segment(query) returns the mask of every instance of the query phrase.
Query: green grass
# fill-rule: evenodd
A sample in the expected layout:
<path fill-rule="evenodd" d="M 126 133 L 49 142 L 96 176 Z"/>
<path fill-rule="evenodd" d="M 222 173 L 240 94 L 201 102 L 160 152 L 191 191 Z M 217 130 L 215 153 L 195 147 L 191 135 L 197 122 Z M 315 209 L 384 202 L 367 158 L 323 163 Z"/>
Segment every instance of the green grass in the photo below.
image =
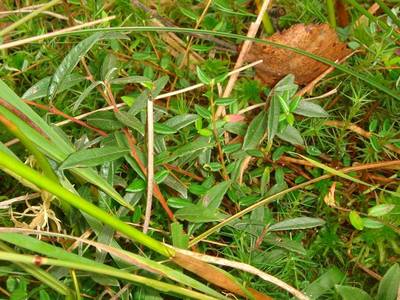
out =
<path fill-rule="evenodd" d="M 326 62 L 338 68 L 317 84 L 310 97 L 320 96 L 337 87 L 337 93 L 312 102 L 318 111 L 311 117 L 298 114 L 294 93 L 298 88 L 291 77 L 285 77 L 279 93 L 255 80 L 253 68 L 241 72 L 229 100 L 220 99 L 217 85 L 226 86 L 226 73 L 232 71 L 249 26 L 256 19 L 255 0 L 213 1 L 197 31 L 193 29 L 204 8 L 205 1 L 141 1 L 167 27 L 157 28 L 147 13 L 127 0 L 99 1 L 70 1 L 51 2 L 46 9 L 59 15 L 46 15 L 35 10 L 29 13 L 13 13 L 0 19 L 3 49 L 0 54 L 0 135 L 0 299 L 85 299 L 106 297 L 122 299 L 220 299 L 233 298 L 226 291 L 237 292 L 236 298 L 252 298 L 247 286 L 276 299 L 291 299 L 289 292 L 250 273 L 230 267 L 216 269 L 198 260 L 195 268 L 176 257 L 176 252 L 163 244 L 248 264 L 281 280 L 313 299 L 395 299 L 400 276 L 399 199 L 400 132 L 398 19 L 400 6 L 394 1 L 378 1 L 383 9 L 357 27 L 356 22 L 371 5 L 363 1 L 347 0 L 351 22 L 346 28 L 336 27 L 339 36 L 352 50 L 359 50 L 342 65 Z M 276 0 L 270 12 L 270 22 L 278 32 L 298 23 L 334 23 L 333 1 L 303 0 Z M 148 97 L 155 98 L 154 111 L 155 188 L 149 233 L 142 234 L 146 205 L 147 132 L 146 109 Z M 74 117 L 108 106 L 114 101 L 127 104 L 119 109 L 97 112 L 81 120 L 105 133 L 74 123 L 55 127 L 66 118 L 24 103 L 22 97 Z M 95 26 L 8 48 L 8 43 L 102 18 L 115 15 L 113 20 Z M 233 124 L 215 116 L 216 104 L 224 104 L 228 114 L 236 114 L 244 108 L 268 101 L 267 111 L 260 108 L 248 112 L 242 121 Z M 189 37 L 193 37 L 190 53 L 196 55 L 196 62 L 181 63 Z M 199 83 L 205 86 L 167 98 L 163 94 Z M 5 0 L 4 10 L 16 10 L 16 1 Z M 40 190 L 41 196 L 28 200 L 19 197 Z M 182 43 L 178 46 L 166 36 L 173 33 Z M 273 31 L 263 32 L 262 25 L 256 42 Z M 4 146 L 16 136 L 22 143 Z M 167 203 L 174 217 L 163 208 L 162 201 Z M 222 286 L 213 284 L 220 278 L 226 279 Z M 20 1 L 21 9 L 30 1 Z M 240 171 L 247 160 L 246 171 Z M 2 207 L 10 199 L 16 201 Z M 292 50 L 310 56 L 299 49 Z"/>

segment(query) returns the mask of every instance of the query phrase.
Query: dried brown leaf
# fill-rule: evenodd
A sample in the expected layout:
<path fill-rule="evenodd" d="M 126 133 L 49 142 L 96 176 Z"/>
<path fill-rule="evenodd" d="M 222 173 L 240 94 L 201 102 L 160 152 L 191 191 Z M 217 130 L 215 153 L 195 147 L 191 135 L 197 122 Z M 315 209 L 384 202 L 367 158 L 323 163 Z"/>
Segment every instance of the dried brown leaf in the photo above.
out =
<path fill-rule="evenodd" d="M 329 66 L 307 57 L 285 49 L 279 49 L 271 45 L 257 43 L 253 45 L 246 58 L 248 62 L 263 59 L 263 64 L 256 65 L 256 71 L 257 77 L 268 86 L 273 86 L 281 79 L 288 74 L 294 74 L 298 84 L 304 85 L 310 82 L 327 69 Z M 330 27 L 326 24 L 311 24 L 307 25 L 301 24 L 297 24 L 284 31 L 273 35 L 265 40 L 277 43 L 282 44 L 304 50 L 333 61 L 341 59 L 351 52 L 338 38 L 335 30 Z"/>

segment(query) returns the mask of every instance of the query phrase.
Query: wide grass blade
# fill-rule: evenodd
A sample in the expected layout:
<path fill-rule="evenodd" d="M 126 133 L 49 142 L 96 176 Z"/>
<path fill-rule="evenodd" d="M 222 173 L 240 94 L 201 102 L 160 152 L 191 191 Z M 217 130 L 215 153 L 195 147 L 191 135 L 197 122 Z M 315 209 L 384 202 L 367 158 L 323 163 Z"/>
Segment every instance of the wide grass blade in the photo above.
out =
<path fill-rule="evenodd" d="M 131 273 L 114 268 L 102 265 L 100 266 L 87 265 L 80 262 L 73 262 L 60 259 L 52 259 L 44 257 L 11 253 L 0 251 L 0 260 L 17 263 L 22 263 L 34 265 L 41 265 L 56 266 L 93 273 L 111 276 L 134 283 L 141 286 L 144 285 L 167 294 L 174 294 L 195 299 L 199 299 L 210 300 L 215 298 L 204 294 L 181 287 L 141 276 L 132 274 Z"/>
<path fill-rule="evenodd" d="M 0 104 L 0 115 L 2 115 L 13 122 L 36 146 L 40 150 L 47 156 L 59 163 L 63 162 L 70 154 L 76 152 L 72 145 L 61 136 L 54 128 L 49 125 L 24 102 L 0 79 L 0 97 L 14 107 L 28 119 L 31 122 L 41 130 L 42 134 L 37 131 L 24 121 L 17 117 L 2 106 Z M 69 170 L 101 189 L 120 204 L 134 210 L 121 196 L 103 177 L 99 176 L 95 170 L 88 168 L 73 168 Z"/>

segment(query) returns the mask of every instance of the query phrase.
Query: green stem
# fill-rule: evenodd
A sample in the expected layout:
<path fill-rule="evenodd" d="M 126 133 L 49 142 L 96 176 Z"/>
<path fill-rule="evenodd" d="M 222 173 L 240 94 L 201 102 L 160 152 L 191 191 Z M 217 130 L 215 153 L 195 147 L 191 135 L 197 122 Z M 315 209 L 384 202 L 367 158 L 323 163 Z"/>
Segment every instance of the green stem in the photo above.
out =
<path fill-rule="evenodd" d="M 270 35 L 274 34 L 275 33 L 275 29 L 274 28 L 271 20 L 268 14 L 268 12 L 267 11 L 264 15 L 262 20 L 264 29 L 267 34 Z M 256 0 L 256 4 L 259 11 L 260 10 L 262 5 L 261 4 L 260 0 Z"/>
<path fill-rule="evenodd" d="M 36 10 L 22 18 L 15 22 L 9 26 L 0 31 L 0 37 L 4 36 L 5 35 L 13 30 L 19 26 L 25 23 L 39 14 L 43 11 L 59 3 L 62 0 L 54 0 L 42 6 Z"/>
<path fill-rule="evenodd" d="M 173 293 L 188 297 L 195 299 L 203 299 L 210 300 L 215 298 L 181 287 L 141 276 L 136 275 L 111 267 L 102 267 L 69 261 L 36 256 L 10 253 L 0 251 L 0 260 L 27 264 L 46 265 L 63 267 L 78 270 L 111 276 L 153 288 L 165 293 Z"/>
<path fill-rule="evenodd" d="M 375 0 L 375 1 L 380 7 L 391 19 L 400 29 L 400 20 L 392 11 L 382 0 Z"/>
<path fill-rule="evenodd" d="M 153 239 L 131 226 L 126 224 L 114 216 L 109 215 L 101 209 L 90 202 L 64 188 L 58 183 L 43 175 L 27 166 L 4 152 L 0 151 L 0 165 L 34 184 L 40 188 L 45 190 L 56 196 L 60 199 L 68 203 L 78 209 L 88 214 L 133 239 L 155 251 L 167 257 L 171 257 L 175 254 L 173 250 L 166 247 L 165 245 L 158 241 Z"/>
<path fill-rule="evenodd" d="M 335 0 L 327 0 L 327 4 L 328 20 L 331 27 L 335 29 L 336 27 L 336 22 L 335 5 Z"/>
<path fill-rule="evenodd" d="M 68 288 L 68 287 L 61 283 L 47 272 L 35 266 L 21 262 L 15 262 L 16 265 L 25 271 L 57 292 L 63 295 L 69 295 L 72 293 L 71 292 Z M 15 253 L 13 249 L 3 242 L 0 242 L 0 250 L 6 251 L 11 254 Z"/>

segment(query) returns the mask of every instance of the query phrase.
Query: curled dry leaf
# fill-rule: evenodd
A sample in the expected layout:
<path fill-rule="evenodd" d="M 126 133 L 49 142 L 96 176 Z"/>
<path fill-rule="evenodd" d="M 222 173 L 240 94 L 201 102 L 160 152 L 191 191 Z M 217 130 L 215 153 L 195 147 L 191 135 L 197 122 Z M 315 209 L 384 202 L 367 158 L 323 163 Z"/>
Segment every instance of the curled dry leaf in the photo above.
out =
<path fill-rule="evenodd" d="M 256 70 L 257 78 L 269 86 L 273 86 L 281 79 L 288 74 L 295 74 L 296 83 L 304 85 L 310 82 L 320 74 L 326 70 L 329 66 L 307 57 L 285 49 L 279 49 L 273 46 L 259 43 L 254 43 L 246 57 L 247 62 L 263 59 L 263 63 L 256 66 Z M 313 24 L 307 25 L 301 24 L 297 24 L 280 33 L 276 33 L 265 40 L 304 50 L 333 61 L 340 60 L 350 53 L 350 50 L 339 40 L 335 31 L 326 24 Z"/>

